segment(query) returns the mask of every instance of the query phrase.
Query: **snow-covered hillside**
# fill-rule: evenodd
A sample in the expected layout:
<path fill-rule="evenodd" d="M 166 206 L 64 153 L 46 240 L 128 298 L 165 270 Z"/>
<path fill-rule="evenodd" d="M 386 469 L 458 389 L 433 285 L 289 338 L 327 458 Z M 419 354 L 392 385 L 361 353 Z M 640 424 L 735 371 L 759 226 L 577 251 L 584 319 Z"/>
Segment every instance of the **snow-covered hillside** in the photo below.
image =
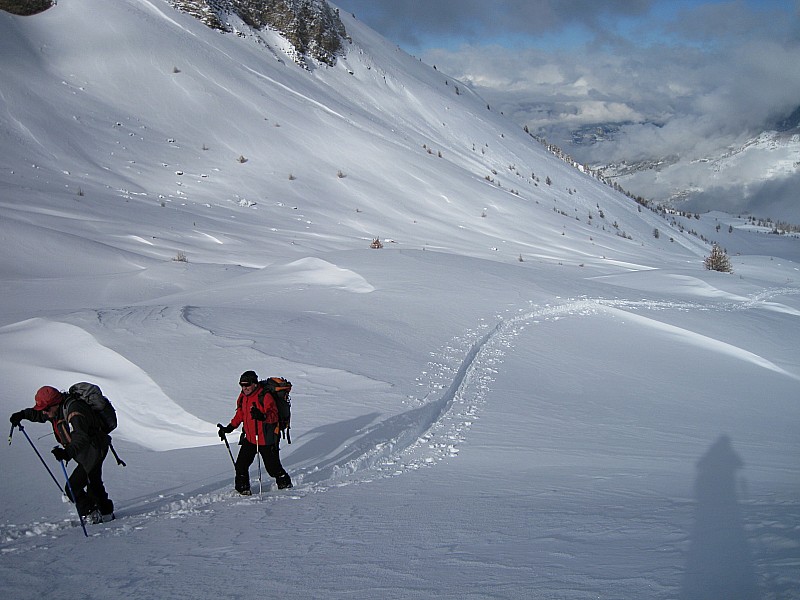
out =
<path fill-rule="evenodd" d="M 0 13 L 0 279 L 0 374 L 4 415 L 32 404 L 37 387 L 94 380 L 110 396 L 120 415 L 114 443 L 128 467 L 106 462 L 105 475 L 118 519 L 82 534 L 72 511 L 19 430 L 0 457 L 3 476 L 0 571 L 7 595 L 16 598 L 245 598 L 265 594 L 287 598 L 798 598 L 800 367 L 800 241 L 753 230 L 743 220 L 718 213 L 691 220 L 652 212 L 556 157 L 455 80 L 395 48 L 348 13 L 340 15 L 351 41 L 334 66 L 295 63 L 285 38 L 234 21 L 232 34 L 212 29 L 162 0 L 60 0 L 56 7 L 30 18 Z M 296 487 L 278 492 L 265 476 L 261 493 L 247 499 L 232 495 L 232 462 L 215 429 L 233 415 L 239 373 L 247 369 L 293 381 L 293 443 L 280 451 Z M 731 255 L 734 274 L 704 271 L 705 240 L 717 240 Z M 25 423 L 25 430 L 60 479 L 47 426 Z"/>
<path fill-rule="evenodd" d="M 797 201 L 798 182 L 800 178 L 800 135 L 796 128 L 789 132 L 768 131 L 733 146 L 715 156 L 689 157 L 673 156 L 658 160 L 608 165 L 600 169 L 604 175 L 618 182 L 627 189 L 641 193 L 645 189 L 647 196 L 657 202 L 681 209 L 702 212 L 725 209 L 730 213 L 743 213 L 796 224 L 800 223 L 800 205 Z"/>

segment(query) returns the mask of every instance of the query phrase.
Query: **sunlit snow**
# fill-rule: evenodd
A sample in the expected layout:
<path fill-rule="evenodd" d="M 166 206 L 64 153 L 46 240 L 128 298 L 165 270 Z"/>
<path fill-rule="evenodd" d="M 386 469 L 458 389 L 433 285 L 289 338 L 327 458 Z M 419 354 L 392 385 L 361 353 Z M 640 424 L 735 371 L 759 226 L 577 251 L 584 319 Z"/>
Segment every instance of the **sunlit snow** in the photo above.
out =
<path fill-rule="evenodd" d="M 8 598 L 337 598 L 800 599 L 800 403 L 800 240 L 753 230 L 739 216 L 709 214 L 697 219 L 653 212 L 554 155 L 464 86 L 391 45 L 348 13 L 340 15 L 353 41 L 334 67 L 295 65 L 274 32 L 221 34 L 160 0 L 60 0 L 55 8 L 31 18 L 0 13 L 0 372 L 3 415 L 32 405 L 38 387 L 96 381 L 116 405 L 121 423 L 113 441 L 127 468 L 106 460 L 105 477 L 118 519 L 82 534 L 76 516 L 19 430 L 1 452 L 0 575 Z M 232 460 L 215 429 L 233 416 L 240 372 L 251 369 L 293 381 L 292 445 L 282 443 L 280 455 L 296 486 L 280 492 L 252 465 L 253 497 L 234 495 Z M 49 426 L 25 422 L 25 430 L 60 480 Z M 710 246 L 703 238 L 719 242 L 732 258 L 732 274 L 704 270 Z"/>

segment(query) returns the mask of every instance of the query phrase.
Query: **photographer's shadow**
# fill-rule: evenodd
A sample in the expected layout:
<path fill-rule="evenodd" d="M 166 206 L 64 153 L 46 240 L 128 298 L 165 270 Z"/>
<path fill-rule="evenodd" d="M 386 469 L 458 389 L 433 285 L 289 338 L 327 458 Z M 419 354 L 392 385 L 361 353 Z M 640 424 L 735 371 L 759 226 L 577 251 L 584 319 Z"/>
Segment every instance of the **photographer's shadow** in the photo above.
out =
<path fill-rule="evenodd" d="M 733 449 L 730 438 L 723 434 L 698 462 L 695 484 L 696 505 L 694 529 L 691 536 L 686 569 L 681 592 L 680 600 L 757 600 L 759 596 L 754 569 L 736 493 L 736 474 L 745 464 Z"/>

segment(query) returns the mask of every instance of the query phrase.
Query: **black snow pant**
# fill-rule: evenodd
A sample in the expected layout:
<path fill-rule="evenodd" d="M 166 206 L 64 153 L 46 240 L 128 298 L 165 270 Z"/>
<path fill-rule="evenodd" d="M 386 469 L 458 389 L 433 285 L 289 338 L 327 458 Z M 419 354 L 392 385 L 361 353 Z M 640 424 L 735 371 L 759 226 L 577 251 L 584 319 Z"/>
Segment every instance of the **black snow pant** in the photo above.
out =
<path fill-rule="evenodd" d="M 114 507 L 113 503 L 109 498 L 102 479 L 102 467 L 105 456 L 104 455 L 88 473 L 79 463 L 69 477 L 69 484 L 65 490 L 68 497 L 75 503 L 80 515 L 85 516 L 98 508 L 102 514 L 107 515 L 113 513 Z M 70 494 L 70 487 L 74 493 L 75 497 Z"/>
<path fill-rule="evenodd" d="M 278 480 L 283 478 L 288 479 L 288 475 L 280 462 L 279 453 L 279 448 L 277 444 L 265 445 L 257 446 L 246 439 L 242 439 L 240 449 L 235 464 L 235 489 L 239 492 L 250 491 L 250 484 L 249 469 L 255 459 L 257 450 L 263 460 L 264 466 L 269 476 Z"/>

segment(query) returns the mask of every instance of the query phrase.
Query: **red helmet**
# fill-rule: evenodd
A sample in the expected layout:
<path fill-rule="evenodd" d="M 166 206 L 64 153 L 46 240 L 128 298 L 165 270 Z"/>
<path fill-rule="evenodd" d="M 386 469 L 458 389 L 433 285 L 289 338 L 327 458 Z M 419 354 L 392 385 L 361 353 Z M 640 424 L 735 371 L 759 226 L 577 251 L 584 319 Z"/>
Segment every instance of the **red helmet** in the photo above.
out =
<path fill-rule="evenodd" d="M 42 386 L 37 392 L 35 396 L 35 404 L 34 408 L 37 410 L 42 411 L 46 410 L 62 401 L 62 395 L 60 391 L 53 387 L 49 386 Z"/>

